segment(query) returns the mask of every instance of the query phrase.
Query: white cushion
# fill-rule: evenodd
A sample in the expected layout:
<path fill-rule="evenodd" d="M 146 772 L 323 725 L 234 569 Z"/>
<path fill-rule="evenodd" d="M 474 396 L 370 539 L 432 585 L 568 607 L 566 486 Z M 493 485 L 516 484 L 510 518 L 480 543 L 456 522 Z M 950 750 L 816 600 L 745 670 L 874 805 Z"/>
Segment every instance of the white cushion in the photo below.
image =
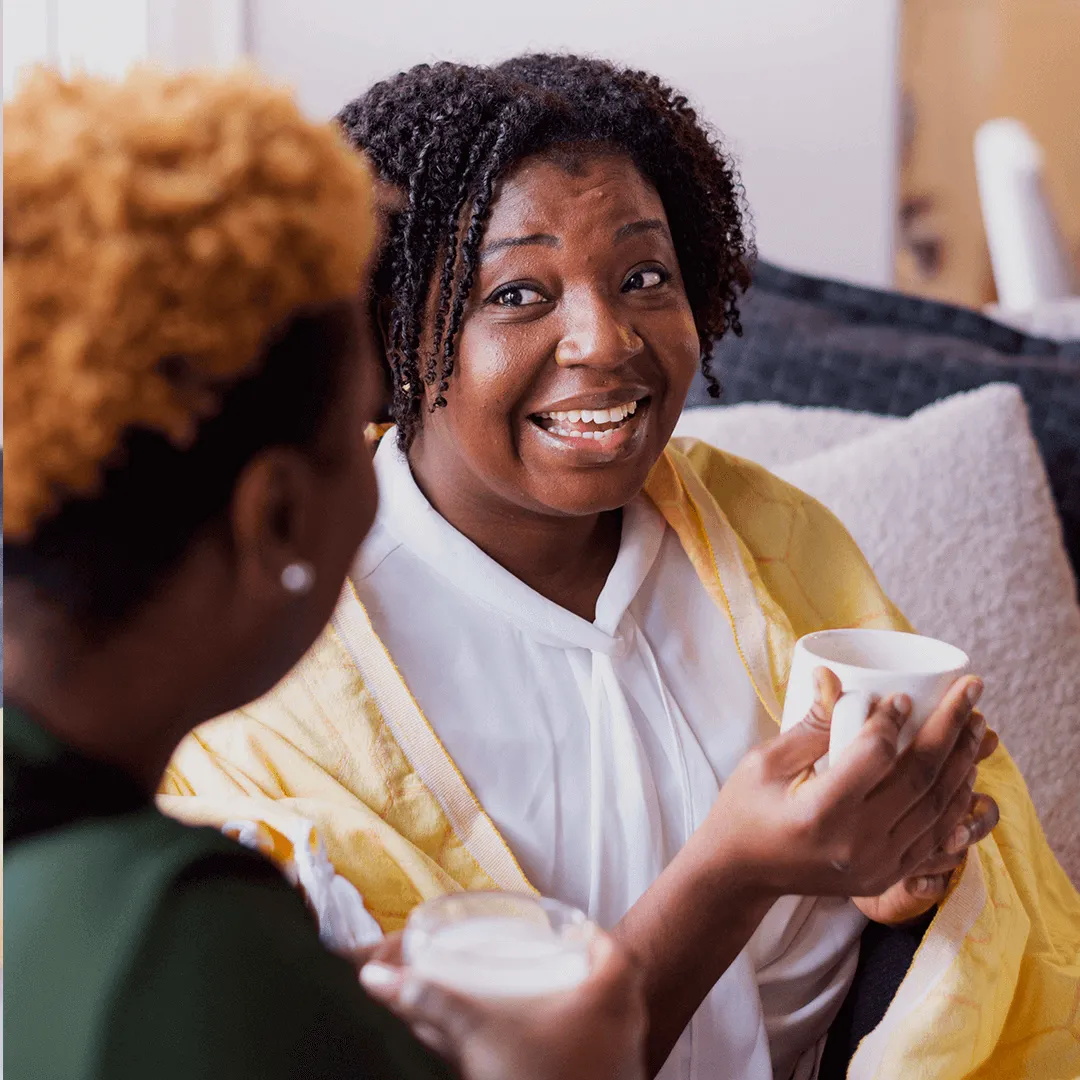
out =
<path fill-rule="evenodd" d="M 772 468 L 803 459 L 813 454 L 904 421 L 896 418 L 832 408 L 798 408 L 775 403 L 745 403 L 732 406 L 704 407 L 685 410 L 676 428 L 675 435 L 696 437 L 709 444 Z"/>
<path fill-rule="evenodd" d="M 1041 458 L 1032 438 L 1022 397 L 1014 386 L 993 385 L 940 402 L 904 420 L 832 409 L 798 408 L 766 402 L 686 411 L 677 430 L 766 465 L 831 508 L 852 532 L 890 595 L 921 632 L 949 640 L 967 650 L 987 685 L 982 707 L 1023 771 L 1051 843 L 1072 879 L 1080 885 L 1080 812 L 1074 775 L 1080 763 L 1080 608 Z"/>

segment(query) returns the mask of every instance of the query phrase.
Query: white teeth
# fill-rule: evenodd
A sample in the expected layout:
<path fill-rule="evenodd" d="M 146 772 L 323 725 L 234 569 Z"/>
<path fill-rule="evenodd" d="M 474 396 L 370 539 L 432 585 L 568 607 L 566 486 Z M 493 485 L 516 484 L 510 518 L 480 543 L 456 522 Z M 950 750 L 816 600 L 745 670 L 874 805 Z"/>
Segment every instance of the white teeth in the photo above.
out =
<path fill-rule="evenodd" d="M 583 432 L 563 425 L 582 423 L 605 424 L 620 423 L 636 413 L 638 402 L 632 401 L 605 409 L 556 411 L 540 413 L 539 418 L 553 421 L 553 426 L 548 429 L 552 434 L 574 437 L 597 438 L 605 433 L 588 431 Z"/>

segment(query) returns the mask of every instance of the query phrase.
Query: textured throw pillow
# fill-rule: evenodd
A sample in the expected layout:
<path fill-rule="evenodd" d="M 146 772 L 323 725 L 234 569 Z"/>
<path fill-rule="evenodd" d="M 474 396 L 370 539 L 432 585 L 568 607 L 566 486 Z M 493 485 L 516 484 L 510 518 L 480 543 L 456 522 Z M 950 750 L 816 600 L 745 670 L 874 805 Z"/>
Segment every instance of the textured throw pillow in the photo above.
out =
<path fill-rule="evenodd" d="M 1051 844 L 1072 878 L 1080 884 L 1080 817 L 1076 775 L 1080 760 L 1080 608 L 1041 458 L 1031 434 L 1023 399 L 1015 387 L 994 385 L 943 402 L 803 460 L 780 465 L 774 471 L 829 506 L 852 532 L 890 595 L 920 631 L 964 647 L 987 682 L 983 709 L 1024 772 Z M 788 426 L 800 420 L 812 427 L 823 418 L 820 410 L 789 410 Z M 836 438 L 836 416 L 826 420 L 828 439 Z M 866 428 L 862 418 L 854 418 L 852 431 Z"/>
<path fill-rule="evenodd" d="M 742 302 L 744 337 L 726 335 L 716 346 L 713 363 L 724 389 L 724 404 L 771 400 L 789 405 L 830 407 L 902 417 L 955 393 L 998 381 L 1020 386 L 1050 479 L 1074 567 L 1080 572 L 1080 341 L 1052 341 L 1031 336 L 992 321 L 972 311 L 915 298 L 792 273 L 759 260 L 754 273 L 754 284 Z M 691 393 L 689 405 L 713 405 L 700 378 Z"/>
<path fill-rule="evenodd" d="M 686 409 L 675 428 L 676 436 L 689 436 L 771 468 L 803 459 L 819 452 L 904 421 L 898 418 L 831 408 L 799 408 L 781 404 L 752 402 L 728 407 L 703 407 Z"/>

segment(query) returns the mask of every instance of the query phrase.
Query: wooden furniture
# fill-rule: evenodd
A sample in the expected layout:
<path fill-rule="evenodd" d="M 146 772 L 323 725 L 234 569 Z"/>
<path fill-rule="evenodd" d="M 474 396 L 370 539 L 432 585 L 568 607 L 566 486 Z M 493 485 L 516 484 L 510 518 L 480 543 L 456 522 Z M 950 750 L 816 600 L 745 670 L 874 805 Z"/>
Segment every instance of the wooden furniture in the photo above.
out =
<path fill-rule="evenodd" d="M 900 290 L 978 308 L 996 299 L 976 185 L 973 146 L 974 133 L 983 121 L 1008 115 L 1024 122 L 1046 153 L 1046 190 L 1074 263 L 1080 272 L 1080 0 L 904 0 L 900 69 L 903 91 L 903 143 L 900 178 L 896 284 Z"/>

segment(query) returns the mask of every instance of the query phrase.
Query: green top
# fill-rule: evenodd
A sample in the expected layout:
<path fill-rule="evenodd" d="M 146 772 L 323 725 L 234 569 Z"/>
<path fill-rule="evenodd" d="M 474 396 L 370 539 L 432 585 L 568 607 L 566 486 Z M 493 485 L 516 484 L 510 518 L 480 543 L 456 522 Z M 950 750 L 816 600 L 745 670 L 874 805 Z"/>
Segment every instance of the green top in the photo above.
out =
<path fill-rule="evenodd" d="M 324 951 L 304 903 L 269 863 L 210 829 L 190 829 L 162 815 L 127 776 L 71 751 L 17 709 L 4 714 L 5 1058 L 7 1080 L 171 1080 L 264 1080 L 321 1078 L 443 1078 L 450 1071 L 413 1039 L 403 1024 L 364 994 L 350 965 Z"/>

